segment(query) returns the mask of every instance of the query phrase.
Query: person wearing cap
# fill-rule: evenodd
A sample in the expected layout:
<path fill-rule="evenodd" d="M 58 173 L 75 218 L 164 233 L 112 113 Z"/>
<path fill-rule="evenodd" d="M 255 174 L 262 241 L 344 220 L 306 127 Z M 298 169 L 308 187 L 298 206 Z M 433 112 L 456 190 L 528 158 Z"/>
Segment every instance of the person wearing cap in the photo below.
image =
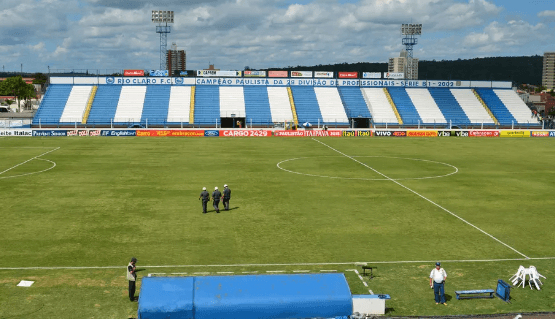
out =
<path fill-rule="evenodd" d="M 434 289 L 434 292 L 436 304 L 440 303 L 447 306 L 445 299 L 444 286 L 447 275 L 445 271 L 441 266 L 440 262 L 436 262 L 436 267 L 431 271 L 430 276 L 430 287 Z"/>
<path fill-rule="evenodd" d="M 224 210 L 227 211 L 229 210 L 229 201 L 231 196 L 231 192 L 227 184 L 224 185 L 223 196 L 222 195 L 223 200 Z"/>
<path fill-rule="evenodd" d="M 210 195 L 209 194 L 206 190 L 206 187 L 203 187 L 203 191 L 201 193 L 199 197 L 199 200 L 202 199 L 203 214 L 206 214 L 207 212 L 207 203 L 210 199 Z"/>
<path fill-rule="evenodd" d="M 219 213 L 219 203 L 222 196 L 221 192 L 219 191 L 217 186 L 216 185 L 214 192 L 212 193 L 213 205 L 213 206 L 216 211 L 216 213 Z"/>
<path fill-rule="evenodd" d="M 137 277 L 136 272 L 136 267 L 135 265 L 137 261 L 136 257 L 132 257 L 131 260 L 128 265 L 127 270 L 127 278 L 129 282 L 129 297 L 130 301 L 135 301 L 136 280 Z"/>

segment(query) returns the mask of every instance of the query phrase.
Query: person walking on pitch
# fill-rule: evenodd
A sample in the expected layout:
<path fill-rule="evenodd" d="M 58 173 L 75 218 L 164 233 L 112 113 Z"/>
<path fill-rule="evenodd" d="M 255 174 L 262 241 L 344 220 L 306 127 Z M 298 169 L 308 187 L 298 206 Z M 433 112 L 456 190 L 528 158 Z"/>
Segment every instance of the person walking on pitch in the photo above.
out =
<path fill-rule="evenodd" d="M 207 203 L 210 199 L 210 195 L 209 194 L 206 190 L 206 187 L 203 187 L 203 191 L 201 193 L 199 197 L 199 200 L 203 199 L 202 200 L 203 214 L 206 214 L 207 212 Z"/>
<path fill-rule="evenodd" d="M 215 189 L 213 193 L 212 194 L 213 206 L 216 211 L 216 213 L 219 213 L 219 203 L 222 196 L 221 192 L 218 189 L 218 187 L 215 187 Z"/>
<path fill-rule="evenodd" d="M 224 186 L 223 194 L 222 199 L 223 197 L 223 202 L 224 210 L 227 211 L 229 210 L 229 201 L 231 196 L 231 192 L 226 183 Z"/>

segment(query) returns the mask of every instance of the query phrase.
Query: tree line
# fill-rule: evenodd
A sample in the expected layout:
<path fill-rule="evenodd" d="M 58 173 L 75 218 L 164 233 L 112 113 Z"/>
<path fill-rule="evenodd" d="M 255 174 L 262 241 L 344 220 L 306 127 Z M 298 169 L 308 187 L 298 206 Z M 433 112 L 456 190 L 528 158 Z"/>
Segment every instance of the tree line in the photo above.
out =
<path fill-rule="evenodd" d="M 428 79 L 433 80 L 494 81 L 511 81 L 517 86 L 522 84 L 541 85 L 542 81 L 543 56 L 534 56 L 510 57 L 492 57 L 468 59 L 429 61 L 424 60 L 419 62 L 419 79 L 424 80 Z M 290 66 L 283 68 L 271 68 L 267 70 L 307 71 L 360 72 L 388 72 L 388 64 L 367 62 L 349 63 L 345 63 L 308 66 Z"/>

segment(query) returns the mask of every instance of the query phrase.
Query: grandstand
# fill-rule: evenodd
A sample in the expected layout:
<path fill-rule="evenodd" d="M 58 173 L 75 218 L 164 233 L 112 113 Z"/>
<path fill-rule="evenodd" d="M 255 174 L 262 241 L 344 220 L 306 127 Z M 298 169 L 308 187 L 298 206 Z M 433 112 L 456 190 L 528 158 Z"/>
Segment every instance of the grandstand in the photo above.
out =
<path fill-rule="evenodd" d="M 476 126 L 519 127 L 538 126 L 537 122 L 531 119 L 529 109 L 511 88 L 511 82 L 471 82 L 389 81 L 348 81 L 336 79 L 325 81 L 300 81 L 293 79 L 272 79 L 256 82 L 222 78 L 206 80 L 198 78 L 172 78 L 156 82 L 156 78 L 130 81 L 126 78 L 52 78 L 50 86 L 33 121 L 33 126 L 75 126 L 96 127 L 100 126 L 181 127 L 201 126 L 206 127 L 218 127 L 230 125 L 232 119 L 238 119 L 252 127 L 272 127 L 277 123 L 296 120 L 300 123 L 310 122 L 313 126 L 352 127 L 358 119 L 367 119 L 366 125 L 381 126 L 450 128 L 454 126 L 463 128 Z M 445 83 L 438 86 L 432 83 Z"/>

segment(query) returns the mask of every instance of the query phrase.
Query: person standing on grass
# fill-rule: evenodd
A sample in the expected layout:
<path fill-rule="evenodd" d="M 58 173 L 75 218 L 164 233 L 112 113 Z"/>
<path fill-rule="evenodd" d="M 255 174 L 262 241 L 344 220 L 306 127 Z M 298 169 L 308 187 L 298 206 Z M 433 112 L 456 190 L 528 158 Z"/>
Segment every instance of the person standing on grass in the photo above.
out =
<path fill-rule="evenodd" d="M 224 185 L 223 196 L 222 195 L 223 200 L 224 210 L 227 211 L 229 210 L 229 201 L 231 196 L 231 192 L 227 184 Z"/>
<path fill-rule="evenodd" d="M 212 193 L 213 205 L 213 206 L 216 211 L 216 213 L 219 213 L 219 203 L 222 196 L 221 192 L 219 191 L 217 186 L 216 185 L 214 192 Z"/>
<path fill-rule="evenodd" d="M 203 187 L 203 191 L 201 193 L 199 197 L 199 200 L 202 199 L 203 214 L 206 214 L 207 212 L 207 203 L 210 199 L 210 195 L 209 194 L 206 190 L 206 187 Z"/>
<path fill-rule="evenodd" d="M 135 265 L 137 261 L 136 257 L 132 257 L 130 263 L 128 264 L 127 271 L 127 278 L 129 282 L 129 297 L 130 301 L 135 301 L 136 280 L 137 277 L 136 272 L 136 267 Z"/>
<path fill-rule="evenodd" d="M 444 286 L 447 275 L 445 271 L 441 266 L 440 262 L 436 262 L 436 267 L 431 271 L 430 276 L 430 287 L 434 289 L 434 292 L 436 304 L 440 303 L 447 306 L 445 299 Z"/>

